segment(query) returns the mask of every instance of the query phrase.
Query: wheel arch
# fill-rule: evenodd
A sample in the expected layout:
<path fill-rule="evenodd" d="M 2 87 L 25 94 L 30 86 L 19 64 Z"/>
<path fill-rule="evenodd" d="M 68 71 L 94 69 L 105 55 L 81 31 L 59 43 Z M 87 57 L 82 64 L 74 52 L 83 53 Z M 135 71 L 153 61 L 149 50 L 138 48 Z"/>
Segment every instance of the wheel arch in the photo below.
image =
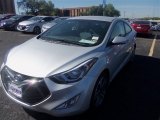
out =
<path fill-rule="evenodd" d="M 110 72 L 108 68 L 105 68 L 101 73 L 100 75 L 105 74 L 107 74 L 109 81 L 110 79 Z"/>
<path fill-rule="evenodd" d="M 90 109 L 88 110 L 94 109 L 93 104 L 93 100 L 92 102 L 93 99 L 94 91 L 99 78 L 103 75 L 105 75 L 103 74 L 107 75 L 108 82 L 107 85 L 108 83 L 107 87 L 108 87 L 110 80 L 110 73 L 108 68 L 106 68 L 102 70 L 97 78 L 97 79 L 94 84 L 94 88 L 93 86 L 91 97 L 90 100 L 90 106 L 89 104 L 90 108 L 89 106 Z"/>
<path fill-rule="evenodd" d="M 41 28 L 40 26 L 36 25 L 35 27 L 34 25 L 33 31 L 36 35 L 37 33 L 36 34 L 35 32 L 35 28 L 38 28 L 40 31 L 39 30 L 40 33 L 37 34 L 39 34 L 41 33 Z"/>

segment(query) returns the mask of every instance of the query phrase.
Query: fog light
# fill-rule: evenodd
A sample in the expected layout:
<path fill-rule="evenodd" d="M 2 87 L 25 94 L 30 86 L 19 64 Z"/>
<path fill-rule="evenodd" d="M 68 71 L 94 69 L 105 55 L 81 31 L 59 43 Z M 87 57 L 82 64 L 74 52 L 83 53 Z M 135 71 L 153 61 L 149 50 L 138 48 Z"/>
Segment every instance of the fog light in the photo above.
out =
<path fill-rule="evenodd" d="M 75 105 L 77 102 L 80 96 L 80 94 L 79 94 L 75 96 L 62 104 L 55 108 L 57 110 L 59 110 L 69 108 Z"/>

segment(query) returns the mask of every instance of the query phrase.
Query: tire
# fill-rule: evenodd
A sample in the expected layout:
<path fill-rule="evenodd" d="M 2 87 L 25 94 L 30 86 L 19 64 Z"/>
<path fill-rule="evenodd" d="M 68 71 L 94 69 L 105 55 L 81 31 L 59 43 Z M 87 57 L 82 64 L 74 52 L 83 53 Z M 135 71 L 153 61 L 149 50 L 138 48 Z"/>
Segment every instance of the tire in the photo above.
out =
<path fill-rule="evenodd" d="M 41 32 L 41 31 L 40 27 L 36 26 L 37 27 L 34 27 L 33 33 L 36 34 L 40 34 Z"/>
<path fill-rule="evenodd" d="M 101 74 L 96 83 L 93 91 L 91 101 L 90 107 L 93 111 L 94 110 L 101 108 L 103 106 L 107 90 L 107 88 L 109 80 L 108 74 L 105 72 Z"/>

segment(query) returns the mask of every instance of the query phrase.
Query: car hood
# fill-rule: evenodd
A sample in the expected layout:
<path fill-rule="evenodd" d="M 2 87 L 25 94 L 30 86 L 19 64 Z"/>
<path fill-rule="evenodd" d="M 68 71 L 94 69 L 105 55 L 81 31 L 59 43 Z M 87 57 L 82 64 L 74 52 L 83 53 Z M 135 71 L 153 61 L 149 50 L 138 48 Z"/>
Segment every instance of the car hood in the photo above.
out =
<path fill-rule="evenodd" d="M 35 38 L 27 42 L 12 49 L 9 53 L 5 64 L 10 68 L 15 71 L 22 74 L 35 77 L 46 77 L 50 75 L 51 74 L 56 74 L 70 69 L 90 58 L 83 57 L 86 56 L 92 58 L 90 55 L 91 53 L 91 51 L 96 50 L 96 47 L 85 47 L 77 46 L 62 44 L 55 43 L 51 43 L 41 40 L 35 39 Z"/>
<path fill-rule="evenodd" d="M 26 20 L 27 21 L 20 22 L 19 25 L 24 25 L 24 26 L 37 23 L 40 21 L 36 21 Z"/>

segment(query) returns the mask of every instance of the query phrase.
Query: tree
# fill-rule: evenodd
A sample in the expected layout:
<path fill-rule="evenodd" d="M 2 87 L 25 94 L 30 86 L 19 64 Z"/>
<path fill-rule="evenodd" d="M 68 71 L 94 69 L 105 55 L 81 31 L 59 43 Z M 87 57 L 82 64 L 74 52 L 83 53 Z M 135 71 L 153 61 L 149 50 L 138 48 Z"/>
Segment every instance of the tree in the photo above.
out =
<path fill-rule="evenodd" d="M 105 5 L 104 9 L 103 6 L 104 5 L 95 6 L 91 7 L 89 11 L 81 13 L 81 15 L 89 15 L 98 16 L 102 16 L 104 11 L 104 15 L 107 16 L 112 16 L 110 17 L 116 16 L 120 16 L 120 12 L 116 9 L 114 7 L 112 4 L 109 4 Z"/>
<path fill-rule="evenodd" d="M 54 15 L 57 16 L 61 15 L 61 10 L 59 8 L 55 8 L 54 11 Z"/>
<path fill-rule="evenodd" d="M 110 17 L 116 16 L 120 16 L 120 12 L 116 9 L 114 7 L 112 4 L 109 4 L 105 6 L 104 10 L 104 14 L 107 16 L 112 16 Z"/>
<path fill-rule="evenodd" d="M 22 4 L 20 5 L 21 9 L 22 7 L 23 9 L 26 13 L 26 14 L 39 15 L 54 15 L 54 4 L 50 1 L 46 2 L 45 0 L 22 0 Z"/>

